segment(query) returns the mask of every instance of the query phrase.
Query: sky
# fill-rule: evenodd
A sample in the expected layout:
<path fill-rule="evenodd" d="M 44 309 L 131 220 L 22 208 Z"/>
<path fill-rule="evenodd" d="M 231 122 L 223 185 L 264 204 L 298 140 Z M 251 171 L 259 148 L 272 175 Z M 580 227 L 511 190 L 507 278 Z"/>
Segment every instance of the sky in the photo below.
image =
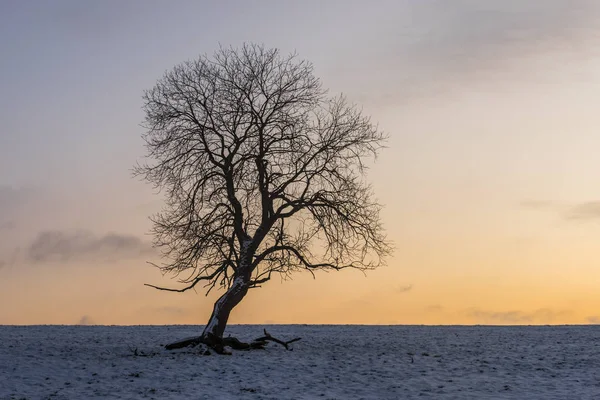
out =
<path fill-rule="evenodd" d="M 177 281 L 146 263 L 157 259 L 150 243 L 148 216 L 160 209 L 163 199 L 149 185 L 132 177 L 131 167 L 145 155 L 142 139 L 142 95 L 172 66 L 220 47 L 255 41 L 313 62 L 316 74 L 332 94 L 343 93 L 390 136 L 388 144 L 367 175 L 383 208 L 383 223 L 396 249 L 387 266 L 365 274 L 350 270 L 328 273 L 298 274 L 286 282 L 274 279 L 260 289 L 253 290 L 233 312 L 230 323 L 429 324 L 600 324 L 600 112 L 600 3 L 594 0 L 522 0 L 268 1 L 77 1 L 0 1 L 0 324 L 205 324 L 218 293 L 168 293 L 145 287 L 144 283 L 177 287 Z"/>

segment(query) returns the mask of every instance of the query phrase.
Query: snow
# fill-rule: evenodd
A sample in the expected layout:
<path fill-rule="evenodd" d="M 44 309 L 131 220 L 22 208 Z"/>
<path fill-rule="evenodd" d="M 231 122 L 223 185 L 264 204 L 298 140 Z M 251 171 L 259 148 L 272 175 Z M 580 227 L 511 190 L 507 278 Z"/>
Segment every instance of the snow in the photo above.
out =
<path fill-rule="evenodd" d="M 100 398 L 123 399 L 316 399 L 578 399 L 600 399 L 600 326 L 517 327 L 343 326 L 275 325 L 265 327 L 273 336 L 286 340 L 299 336 L 303 339 L 293 344 L 293 351 L 287 351 L 281 346 L 271 342 L 264 351 L 236 352 L 231 356 L 201 355 L 198 349 L 164 351 L 162 345 L 202 332 L 201 326 L 0 326 L 0 399 L 79 399 Z M 249 340 L 262 335 L 262 326 L 230 326 L 227 332 L 243 340 Z"/>

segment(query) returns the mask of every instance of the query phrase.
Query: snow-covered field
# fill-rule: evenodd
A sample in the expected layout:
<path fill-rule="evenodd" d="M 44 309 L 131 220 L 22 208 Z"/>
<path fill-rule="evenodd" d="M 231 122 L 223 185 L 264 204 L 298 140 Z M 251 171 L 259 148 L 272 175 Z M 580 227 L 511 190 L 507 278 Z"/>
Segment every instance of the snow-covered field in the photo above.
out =
<path fill-rule="evenodd" d="M 600 326 L 524 327 L 332 326 L 278 325 L 266 327 L 272 335 L 286 340 L 300 335 L 302 340 L 293 344 L 293 351 L 287 351 L 280 345 L 271 342 L 264 351 L 236 352 L 231 356 L 201 356 L 196 348 L 170 352 L 162 349 L 162 345 L 178 339 L 198 334 L 201 328 L 196 326 L 139 326 L 131 327 L 109 326 L 0 326 L 0 399 L 79 399 L 100 398 L 139 399 L 398 399 L 428 398 L 437 399 L 600 399 Z M 227 332 L 242 339 L 250 340 L 262 334 L 262 326 L 231 326 Z"/>

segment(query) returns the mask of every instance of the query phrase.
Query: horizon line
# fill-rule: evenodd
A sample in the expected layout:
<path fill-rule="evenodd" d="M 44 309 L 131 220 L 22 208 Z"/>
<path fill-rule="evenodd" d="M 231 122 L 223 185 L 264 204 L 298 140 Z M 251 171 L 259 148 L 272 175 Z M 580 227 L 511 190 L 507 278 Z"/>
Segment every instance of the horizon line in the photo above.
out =
<path fill-rule="evenodd" d="M 289 324 L 281 323 L 248 323 L 246 324 L 240 323 L 238 324 L 228 324 L 228 327 L 237 326 L 321 326 L 325 327 L 344 326 L 379 327 L 570 327 L 593 326 L 600 326 L 600 323 L 575 323 L 553 324 L 455 324 L 350 324 L 330 324 L 308 323 L 293 323 Z M 198 327 L 205 326 L 205 324 L 133 324 L 129 325 L 119 324 L 0 324 L 0 328 L 5 327 L 171 327 L 175 326 L 190 327 Z"/>

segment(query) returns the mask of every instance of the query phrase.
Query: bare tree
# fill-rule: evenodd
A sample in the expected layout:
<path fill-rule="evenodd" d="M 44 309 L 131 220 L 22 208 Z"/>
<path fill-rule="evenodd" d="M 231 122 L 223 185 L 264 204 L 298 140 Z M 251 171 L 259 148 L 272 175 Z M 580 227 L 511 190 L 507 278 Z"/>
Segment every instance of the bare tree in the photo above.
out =
<path fill-rule="evenodd" d="M 163 251 L 163 264 L 157 265 L 164 273 L 185 274 L 180 289 L 170 289 L 149 285 L 158 289 L 182 292 L 203 284 L 209 292 L 216 286 L 224 289 L 199 340 L 208 344 L 221 343 L 230 313 L 251 288 L 260 286 L 276 275 L 286 277 L 295 271 L 338 270 L 343 268 L 372 269 L 382 264 L 390 251 L 379 217 L 380 205 L 373 199 L 370 187 L 363 181 L 366 159 L 378 153 L 386 137 L 355 106 L 349 105 L 343 97 L 329 97 L 314 74 L 312 65 L 293 54 L 285 57 L 278 50 L 248 43 L 241 48 L 220 48 L 212 58 L 205 56 L 178 65 L 164 75 L 144 96 L 147 163 L 136 166 L 135 173 L 165 192 L 166 205 L 162 212 L 152 217 L 155 246 Z"/>

